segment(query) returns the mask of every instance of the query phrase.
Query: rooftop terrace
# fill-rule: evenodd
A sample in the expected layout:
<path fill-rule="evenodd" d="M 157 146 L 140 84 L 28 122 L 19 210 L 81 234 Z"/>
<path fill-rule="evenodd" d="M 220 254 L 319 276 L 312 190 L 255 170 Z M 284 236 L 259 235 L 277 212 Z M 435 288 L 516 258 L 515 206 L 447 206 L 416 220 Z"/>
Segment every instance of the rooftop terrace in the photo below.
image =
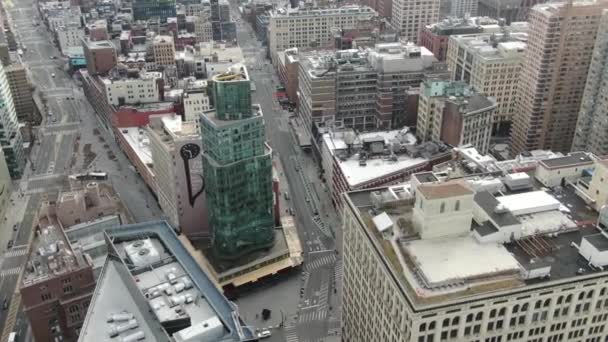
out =
<path fill-rule="evenodd" d="M 416 182 L 391 187 L 351 192 L 344 196 L 358 217 L 372 243 L 379 251 L 414 307 L 424 309 L 465 300 L 480 300 L 509 292 L 557 283 L 572 282 L 579 278 L 591 276 L 602 271 L 594 254 L 592 263 L 590 253 L 600 253 L 608 249 L 608 236 L 594 225 L 599 214 L 588 206 L 575 192 L 571 186 L 547 189 L 534 179 L 530 189 L 511 191 L 505 185 L 489 191 L 481 190 L 476 192 L 470 210 L 471 224 L 468 232 L 457 236 L 443 236 L 432 238 L 421 238 L 414 222 L 414 206 L 416 194 L 424 183 L 442 184 L 448 190 L 450 182 L 424 172 L 420 177 L 413 176 Z M 452 190 L 435 194 L 425 200 L 441 200 L 455 195 Z M 393 225 L 377 226 L 379 217 L 387 213 Z"/>

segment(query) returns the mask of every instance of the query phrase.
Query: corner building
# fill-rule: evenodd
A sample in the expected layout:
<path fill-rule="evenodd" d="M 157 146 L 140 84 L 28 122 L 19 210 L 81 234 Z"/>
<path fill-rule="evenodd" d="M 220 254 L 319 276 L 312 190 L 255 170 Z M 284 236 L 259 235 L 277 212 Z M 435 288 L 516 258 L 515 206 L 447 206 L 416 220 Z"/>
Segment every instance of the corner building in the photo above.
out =
<path fill-rule="evenodd" d="M 487 191 L 472 191 L 464 180 L 439 183 L 433 173 L 413 174 L 411 183 L 344 194 L 344 245 L 343 256 L 344 268 L 342 342 L 367 342 L 510 341 L 545 342 L 568 341 L 597 342 L 606 340 L 608 313 L 608 274 L 597 257 L 608 250 L 606 232 L 593 224 L 579 225 L 575 222 L 591 212 L 569 188 L 559 200 L 542 190 L 496 196 Z M 558 207 L 562 205 L 573 205 L 572 220 L 564 219 Z M 531 224 L 545 233 L 526 230 Z M 562 217 L 552 224 L 548 217 Z M 555 159 L 554 164 L 571 157 Z M 560 222 L 569 228 L 560 227 Z"/>
<path fill-rule="evenodd" d="M 215 110 L 203 113 L 201 119 L 204 176 L 213 246 L 216 256 L 225 259 L 235 259 L 250 252 L 272 246 L 274 239 L 273 201 L 272 184 L 272 152 L 269 146 L 265 144 L 265 136 L 263 116 L 260 106 L 251 104 L 250 85 L 249 75 L 244 65 L 236 64 L 226 72 L 213 77 L 213 97 Z"/>

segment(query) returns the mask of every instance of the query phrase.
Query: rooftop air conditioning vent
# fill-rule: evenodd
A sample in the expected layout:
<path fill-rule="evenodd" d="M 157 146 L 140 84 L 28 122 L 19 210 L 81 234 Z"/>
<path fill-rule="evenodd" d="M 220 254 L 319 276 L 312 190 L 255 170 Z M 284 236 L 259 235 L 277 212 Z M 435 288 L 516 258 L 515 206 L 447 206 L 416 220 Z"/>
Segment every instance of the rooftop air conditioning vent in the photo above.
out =
<path fill-rule="evenodd" d="M 146 248 L 142 248 L 138 253 L 140 256 L 144 256 L 149 254 L 150 252 L 150 250 Z"/>
<path fill-rule="evenodd" d="M 136 241 L 134 244 L 133 242 L 133 247 L 137 247 L 138 248 L 143 246 L 144 244 L 144 242 L 140 240 Z"/>

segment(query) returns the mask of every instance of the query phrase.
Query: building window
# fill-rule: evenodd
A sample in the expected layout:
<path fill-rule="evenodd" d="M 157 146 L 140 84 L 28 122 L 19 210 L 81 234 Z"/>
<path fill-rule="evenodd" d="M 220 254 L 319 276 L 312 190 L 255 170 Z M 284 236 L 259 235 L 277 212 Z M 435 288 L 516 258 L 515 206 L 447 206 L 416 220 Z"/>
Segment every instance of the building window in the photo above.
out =
<path fill-rule="evenodd" d="M 70 285 L 68 285 L 63 287 L 63 293 L 66 294 L 71 293 L 73 291 L 73 287 Z"/>
<path fill-rule="evenodd" d="M 52 297 L 50 293 L 44 293 L 42 294 L 41 295 L 41 300 L 44 301 L 50 300 Z"/>

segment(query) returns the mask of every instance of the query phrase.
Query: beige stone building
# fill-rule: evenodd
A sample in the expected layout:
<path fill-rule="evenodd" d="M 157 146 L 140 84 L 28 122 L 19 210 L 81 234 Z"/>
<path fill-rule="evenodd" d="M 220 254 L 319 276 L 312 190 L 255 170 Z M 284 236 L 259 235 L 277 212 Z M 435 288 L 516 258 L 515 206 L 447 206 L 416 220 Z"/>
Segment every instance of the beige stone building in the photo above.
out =
<path fill-rule="evenodd" d="M 347 29 L 356 29 L 361 23 L 371 21 L 377 14 L 374 10 L 366 6 L 345 6 L 340 8 L 306 9 L 281 9 L 270 12 L 268 28 L 268 41 L 271 58 L 275 61 L 277 52 L 290 48 L 312 49 L 325 46 L 331 45 L 334 35 L 332 29 L 336 28 Z"/>
<path fill-rule="evenodd" d="M 560 198 L 538 188 L 513 193 L 506 189 L 499 194 L 481 189 L 473 190 L 472 179 L 444 182 L 439 174 L 427 173 L 413 175 L 409 183 L 388 187 L 345 193 L 343 247 L 342 340 L 350 342 L 507 341 L 605 341 L 608 316 L 608 272 L 603 266 L 608 263 L 608 237 L 594 226 L 599 213 L 586 208 L 586 203 L 567 189 Z M 561 211 L 560 206 L 571 208 L 568 214 Z M 583 225 L 576 223 L 585 218 L 589 221 Z"/>
<path fill-rule="evenodd" d="M 421 141 L 432 141 L 437 142 L 441 141 L 454 146 L 470 145 L 484 154 L 488 151 L 490 142 L 492 126 L 492 119 L 496 111 L 496 103 L 494 99 L 478 92 L 462 81 L 449 81 L 438 79 L 428 79 L 421 84 L 420 95 L 418 105 L 417 129 L 416 134 Z"/>
<path fill-rule="evenodd" d="M 34 104 L 32 96 L 32 86 L 29 82 L 25 65 L 18 59 L 13 58 L 12 62 L 4 68 L 13 99 L 16 114 L 19 121 L 24 122 L 31 120 L 34 112 Z"/>
<path fill-rule="evenodd" d="M 502 31 L 502 33 L 484 33 L 476 35 L 458 35 L 450 37 L 448 45 L 447 59 L 448 67 L 454 80 L 466 82 L 478 91 L 494 98 L 497 103 L 497 109 L 493 118 L 493 131 L 502 135 L 508 135 L 510 126 L 515 110 L 517 85 L 520 78 L 520 72 L 528 37 L 527 33 Z"/>
<path fill-rule="evenodd" d="M 518 88 L 517 105 L 513 122 L 511 154 L 516 155 L 524 151 L 539 149 L 548 149 L 558 152 L 570 151 L 584 90 L 600 20 L 608 6 L 608 1 L 604 0 L 563 3 L 551 3 L 534 6 L 529 15 L 529 38 Z"/>
<path fill-rule="evenodd" d="M 150 141 L 150 147 L 154 168 L 155 178 L 157 182 L 157 191 L 158 201 L 170 224 L 191 239 L 209 236 L 206 200 L 204 190 L 202 158 L 200 157 L 202 140 L 195 121 L 188 121 L 182 122 L 181 116 L 160 116 L 151 118 L 147 131 Z"/>
<path fill-rule="evenodd" d="M 163 35 L 159 35 L 153 38 L 152 47 L 153 52 L 154 60 L 157 65 L 167 66 L 171 65 L 175 65 L 175 47 L 173 37 Z"/>
<path fill-rule="evenodd" d="M 393 0 L 391 24 L 401 32 L 401 36 L 408 41 L 418 43 L 420 32 L 424 29 L 426 25 L 432 24 L 438 22 L 440 18 L 439 14 L 440 2 L 439 0 L 422 0 L 418 1 L 406 0 Z"/>

